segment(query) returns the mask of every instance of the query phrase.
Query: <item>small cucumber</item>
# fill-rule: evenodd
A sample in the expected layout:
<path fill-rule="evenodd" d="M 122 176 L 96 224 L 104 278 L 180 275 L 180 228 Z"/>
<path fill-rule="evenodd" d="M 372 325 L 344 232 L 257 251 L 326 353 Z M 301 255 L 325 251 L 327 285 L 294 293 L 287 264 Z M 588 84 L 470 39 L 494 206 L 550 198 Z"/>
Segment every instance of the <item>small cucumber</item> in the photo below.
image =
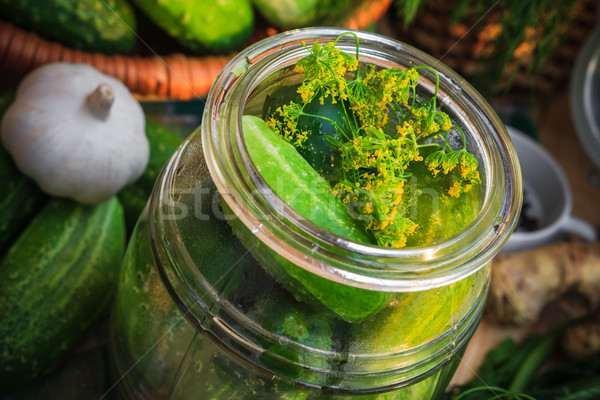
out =
<path fill-rule="evenodd" d="M 292 145 L 284 141 L 269 128 L 262 119 L 252 116 L 243 116 L 244 138 L 251 158 L 262 176 L 275 192 L 291 207 L 308 220 L 342 237 L 361 243 L 372 243 L 372 239 L 358 226 L 348 213 L 346 206 L 334 195 L 328 182 L 315 171 L 312 167 L 298 152 Z"/>
<path fill-rule="evenodd" d="M 0 16 L 51 40 L 55 40 L 63 44 L 86 51 L 108 53 L 130 53 L 135 43 L 136 20 L 133 9 L 126 0 L 17 0 L 0 0 Z"/>
<path fill-rule="evenodd" d="M 462 194 L 459 199 L 448 194 L 448 190 L 452 185 L 454 181 L 461 178 L 458 168 L 447 174 L 439 173 L 436 178 L 427 170 L 425 165 L 420 163 L 414 163 L 408 171 L 412 176 L 405 186 L 405 198 L 415 198 L 415 202 L 409 202 L 407 209 L 407 215 L 414 216 L 414 221 L 419 224 L 419 228 L 413 234 L 408 237 L 407 246 L 427 246 L 437 243 L 457 234 L 466 228 L 475 218 L 481 208 L 482 196 L 480 187 L 477 185 L 467 192 Z"/>
<path fill-rule="evenodd" d="M 251 0 L 135 0 L 134 2 L 149 18 L 166 32 L 184 45 L 193 50 L 206 50 L 217 53 L 225 53 L 237 50 L 248 38 L 254 29 L 254 15 Z"/>
<path fill-rule="evenodd" d="M 0 194 L 3 194 L 0 198 L 0 254 L 2 254 L 18 236 L 27 225 L 33 215 L 39 211 L 47 197 L 41 192 L 33 181 L 23 175 L 18 169 L 7 151 L 0 144 Z M 0 121 L 5 111 L 15 99 L 15 91 L 8 91 L 0 95 Z"/>
<path fill-rule="evenodd" d="M 450 330 L 450 324 L 457 323 L 461 316 L 460 312 L 464 310 L 463 303 L 471 290 L 473 283 L 473 277 L 468 277 L 460 281 L 440 288 L 410 293 L 399 293 L 392 306 L 384 309 L 372 319 L 360 323 L 353 326 L 352 351 L 359 353 L 378 353 L 387 354 L 410 349 L 426 343 L 436 338 L 446 330 Z"/>
<path fill-rule="evenodd" d="M 353 11 L 361 2 L 360 0 L 253 0 L 254 5 L 263 17 L 270 23 L 281 29 L 288 29 L 312 26 L 339 25 L 346 18 L 350 16 Z"/>
<path fill-rule="evenodd" d="M 0 254 L 2 254 L 26 227 L 32 216 L 36 214 L 42 206 L 46 197 L 38 188 L 34 182 L 20 173 L 14 164 L 9 154 L 0 146 L 0 193 L 2 193 L 0 200 Z"/>
<path fill-rule="evenodd" d="M 330 182 L 338 182 L 341 172 L 341 151 L 329 141 L 328 137 L 339 141 L 343 138 L 339 128 L 348 133 L 351 129 L 348 125 L 349 110 L 341 100 L 332 104 L 331 97 L 324 98 L 322 105 L 318 96 L 314 100 L 304 106 L 303 112 L 310 115 L 299 116 L 297 129 L 303 132 L 308 132 L 307 139 L 298 151 L 318 173 Z M 276 111 L 280 106 L 294 102 L 298 104 L 303 101 L 297 91 L 299 85 L 279 87 L 265 99 L 263 110 L 263 119 L 266 120 L 270 118 L 281 119 L 280 115 Z M 338 125 L 336 127 L 331 121 Z"/>
<path fill-rule="evenodd" d="M 67 200 L 52 199 L 36 217 L 0 261 L 0 356 L 0 393 L 4 393 L 38 375 L 84 337 L 90 327 L 107 304 L 114 290 L 124 248 L 125 232 L 122 207 L 114 197 L 103 203 L 91 207 Z"/>
<path fill-rule="evenodd" d="M 118 197 L 124 209 L 126 224 L 129 232 L 132 231 L 152 192 L 156 179 L 164 166 L 177 149 L 184 139 L 177 133 L 160 124 L 152 119 L 146 118 L 146 133 L 150 146 L 150 154 L 148 163 L 142 175 L 134 182 L 126 186 L 118 192 Z"/>
<path fill-rule="evenodd" d="M 315 171 L 293 146 L 282 139 L 271 130 L 262 119 L 252 116 L 243 116 L 244 137 L 251 158 L 262 176 L 274 191 L 291 207 L 301 215 L 316 224 L 342 237 L 362 243 L 372 243 L 371 238 L 355 224 L 354 220 L 350 217 L 344 204 L 332 192 L 329 183 Z M 297 296 L 309 294 L 318 300 L 328 308 L 342 318 L 349 321 L 361 320 L 378 311 L 387 303 L 388 297 L 386 293 L 366 290 L 348 286 L 325 279 L 289 262 L 276 254 L 253 254 L 261 262 L 264 268 Z M 240 236 L 243 243 L 248 246 L 247 237 L 236 224 L 232 224 L 233 229 Z M 251 246 L 255 252 L 264 251 L 264 246 Z"/>
<path fill-rule="evenodd" d="M 315 98 L 312 102 L 307 104 L 304 109 L 305 114 L 317 115 L 320 117 L 306 116 L 301 116 L 298 120 L 298 130 L 309 132 L 307 139 L 302 148 L 299 152 L 317 172 L 330 182 L 334 183 L 340 180 L 342 168 L 341 165 L 341 151 L 327 139 L 332 138 L 338 140 L 346 140 L 338 129 L 344 130 L 347 134 L 350 130 L 347 121 L 347 115 L 343 102 L 332 103 L 330 97 L 324 99 L 324 104 L 320 104 L 319 98 Z M 336 127 L 330 120 L 337 124 Z"/>

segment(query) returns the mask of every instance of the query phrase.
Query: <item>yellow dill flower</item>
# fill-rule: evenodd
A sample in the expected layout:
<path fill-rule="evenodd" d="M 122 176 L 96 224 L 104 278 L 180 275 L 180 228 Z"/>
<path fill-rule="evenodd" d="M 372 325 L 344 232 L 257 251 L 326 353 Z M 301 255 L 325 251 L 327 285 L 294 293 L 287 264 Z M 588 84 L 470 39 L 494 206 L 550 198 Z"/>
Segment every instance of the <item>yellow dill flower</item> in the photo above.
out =
<path fill-rule="evenodd" d="M 455 181 L 450 189 L 448 189 L 448 194 L 453 197 L 459 197 L 460 193 L 461 195 L 461 190 L 460 183 L 457 181 Z"/>
<path fill-rule="evenodd" d="M 416 67 L 403 70 L 395 68 L 385 69 L 369 65 L 358 70 L 359 62 L 355 57 L 336 48 L 333 41 L 323 44 L 316 42 L 309 45 L 302 44 L 310 54 L 296 63 L 295 71 L 304 74 L 304 80 L 297 90 L 302 103 L 282 109 L 279 118 L 271 118 L 268 122 L 278 134 L 299 149 L 313 132 L 300 131 L 297 124 L 304 105 L 317 100 L 325 106 L 325 98 L 331 99 L 331 104 L 341 103 L 346 115 L 343 135 L 335 139 L 339 149 L 341 181 L 334 183 L 333 192 L 343 203 L 360 214 L 364 229 L 371 232 L 380 246 L 401 247 L 406 245 L 408 238 L 419 226 L 402 214 L 414 201 L 405 196 L 405 184 L 414 163 L 422 162 L 435 178 L 440 171 L 447 174 L 458 166 L 456 180 L 447 191 L 448 196 L 457 197 L 480 180 L 475 157 L 461 156 L 463 151 L 451 148 L 447 137 L 455 133 L 449 116 L 436 108 L 435 97 L 424 101 L 415 91 L 420 79 Z M 442 184 L 449 178 L 443 177 L 439 181 L 432 180 L 432 185 Z M 388 126 L 391 121 L 399 121 L 393 126 Z M 439 149 L 430 151 L 437 144 Z M 435 137 L 435 142 L 426 139 Z M 353 75 L 347 71 L 358 71 Z M 419 236 L 428 234 L 422 231 Z M 425 229 L 432 228 L 430 223 Z"/>

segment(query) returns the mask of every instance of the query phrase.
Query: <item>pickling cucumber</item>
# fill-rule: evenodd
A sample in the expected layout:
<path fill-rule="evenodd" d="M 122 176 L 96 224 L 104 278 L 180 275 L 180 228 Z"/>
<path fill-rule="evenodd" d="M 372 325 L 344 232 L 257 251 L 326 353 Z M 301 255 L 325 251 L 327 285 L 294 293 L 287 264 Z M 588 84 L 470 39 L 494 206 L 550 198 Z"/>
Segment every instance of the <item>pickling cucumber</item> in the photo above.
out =
<path fill-rule="evenodd" d="M 0 356 L 0 393 L 7 392 L 28 380 L 38 375 L 80 341 L 107 304 L 114 290 L 124 248 L 125 232 L 122 207 L 115 197 L 95 206 L 82 205 L 69 200 L 52 199 L 32 221 L 0 261 Z"/>
<path fill-rule="evenodd" d="M 182 136 L 152 119 L 147 118 L 145 128 L 146 133 L 150 146 L 150 153 L 148 163 L 142 175 L 134 182 L 126 186 L 119 191 L 118 197 L 124 209 L 126 224 L 129 232 L 132 231 L 151 194 L 157 178 L 162 169 L 166 163 L 175 152 L 183 140 Z"/>
<path fill-rule="evenodd" d="M 135 4 L 155 23 L 166 32 L 187 47 L 193 50 L 206 50 L 216 53 L 225 53 L 237 50 L 249 37 L 254 27 L 254 14 L 250 0 L 147 0 L 134 0 Z"/>
<path fill-rule="evenodd" d="M 2 254 L 19 235 L 27 225 L 33 215 L 35 214 L 45 201 L 46 197 L 38 188 L 34 182 L 20 173 L 14 164 L 9 154 L 0 145 L 0 192 L 2 195 L 0 199 L 0 254 Z"/>
<path fill-rule="evenodd" d="M 17 0 L 0 0 L 0 16 L 51 40 L 55 40 L 68 46 L 92 52 L 115 53 L 127 53 L 131 51 L 135 43 L 136 20 L 133 9 L 126 0 Z"/>
<path fill-rule="evenodd" d="M 292 145 L 284 141 L 269 128 L 262 119 L 252 116 L 243 116 L 244 138 L 251 158 L 261 175 L 278 196 L 301 215 L 308 220 L 342 237 L 358 242 L 367 244 L 372 243 L 372 238 L 361 229 L 350 216 L 346 207 L 333 193 L 328 182 L 314 170 L 310 164 L 304 159 Z"/>
<path fill-rule="evenodd" d="M 338 25 L 351 15 L 354 9 L 361 4 L 361 0 L 252 0 L 260 14 L 270 23 L 282 29 L 298 28 L 312 26 Z"/>
<path fill-rule="evenodd" d="M 0 144 L 0 254 L 2 254 L 19 235 L 29 222 L 32 216 L 39 211 L 46 199 L 46 197 L 38 188 L 34 182 L 19 171 L 8 152 Z M 8 91 L 0 94 L 0 121 L 5 110 L 14 102 L 15 91 Z"/>
<path fill-rule="evenodd" d="M 307 138 L 298 151 L 319 174 L 332 183 L 339 181 L 342 169 L 340 149 L 329 141 L 333 139 L 339 142 L 343 137 L 342 132 L 350 132 L 348 121 L 350 110 L 343 101 L 332 102 L 332 97 L 323 98 L 323 105 L 318 96 L 309 103 L 304 105 L 303 112 L 310 115 L 303 115 L 298 118 L 297 129 L 302 132 L 307 132 Z M 281 105 L 293 102 L 299 104 L 303 101 L 297 91 L 299 85 L 279 87 L 265 99 L 263 110 L 263 118 L 266 122 L 271 118 L 282 120 L 277 110 Z"/>
<path fill-rule="evenodd" d="M 315 171 L 293 146 L 282 139 L 271 130 L 262 119 L 252 116 L 243 116 L 244 138 L 250 155 L 260 174 L 274 191 L 279 196 L 292 208 L 308 220 L 342 237 L 358 242 L 371 244 L 373 239 L 357 226 L 344 205 L 332 192 L 329 183 Z M 383 308 L 388 300 L 388 294 L 344 285 L 328 280 L 290 262 L 277 254 L 270 252 L 263 246 L 250 244 L 252 237 L 246 234 L 240 226 L 234 222 L 232 227 L 263 267 L 298 297 L 309 295 L 316 299 L 344 320 L 353 321 L 364 319 Z"/>

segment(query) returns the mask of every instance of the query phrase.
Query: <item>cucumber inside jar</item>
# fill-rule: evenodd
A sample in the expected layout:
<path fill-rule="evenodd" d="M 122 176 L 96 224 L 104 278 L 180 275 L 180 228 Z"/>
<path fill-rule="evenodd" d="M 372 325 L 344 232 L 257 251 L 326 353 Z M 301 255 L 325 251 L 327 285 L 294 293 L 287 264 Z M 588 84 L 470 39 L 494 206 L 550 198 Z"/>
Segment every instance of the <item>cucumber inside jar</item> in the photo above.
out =
<path fill-rule="evenodd" d="M 259 172 L 276 194 L 301 215 L 317 225 L 325 226 L 334 233 L 361 243 L 373 243 L 373 239 L 357 225 L 355 220 L 351 218 L 344 204 L 332 192 L 329 183 L 311 167 L 305 159 L 288 143 L 275 134 L 260 118 L 252 116 L 243 116 L 244 136 L 249 153 Z M 263 245 L 257 244 L 257 239 L 237 221 L 233 221 L 232 227 L 246 246 L 260 262 L 264 269 L 276 277 L 282 285 L 292 291 L 294 295 L 307 301 L 316 300 L 345 320 L 350 321 L 361 320 L 378 311 L 389 301 L 389 294 L 351 287 L 333 282 L 307 271 L 283 258 Z"/>
<path fill-rule="evenodd" d="M 310 132 L 304 145 L 297 150 L 308 163 L 322 176 L 328 181 L 333 184 L 339 180 L 341 172 L 341 162 L 339 149 L 332 141 L 340 141 L 345 132 L 351 131 L 347 121 L 348 111 L 348 105 L 337 101 L 333 102 L 328 96 L 321 105 L 320 99 L 316 98 L 304 106 L 303 111 L 306 115 L 301 115 L 298 119 L 297 129 L 304 132 Z M 273 93 L 267 95 L 263 108 L 263 117 L 265 121 L 272 119 L 282 121 L 281 106 L 293 102 L 299 104 L 303 101 L 298 91 L 299 85 L 287 85 L 276 88 Z"/>
<path fill-rule="evenodd" d="M 265 97 L 261 118 L 249 115 L 243 117 L 244 140 L 253 163 L 264 180 L 281 199 L 306 219 L 344 238 L 359 243 L 387 247 L 428 246 L 454 235 L 469 225 L 479 211 L 481 199 L 477 161 L 467 149 L 464 134 L 436 105 L 437 87 L 431 99 L 418 95 L 419 67 L 407 69 L 381 69 L 359 63 L 355 56 L 337 50 L 333 41 L 323 45 L 317 42 L 311 47 L 305 46 L 309 54 L 297 63 L 294 70 L 304 80 L 292 82 L 289 75 Z M 393 294 L 361 289 L 328 280 L 295 265 L 262 246 L 254 246 L 246 240 L 263 267 L 298 298 L 319 303 L 347 322 L 362 321 L 395 304 Z M 242 236 L 240 227 L 233 231 Z"/>

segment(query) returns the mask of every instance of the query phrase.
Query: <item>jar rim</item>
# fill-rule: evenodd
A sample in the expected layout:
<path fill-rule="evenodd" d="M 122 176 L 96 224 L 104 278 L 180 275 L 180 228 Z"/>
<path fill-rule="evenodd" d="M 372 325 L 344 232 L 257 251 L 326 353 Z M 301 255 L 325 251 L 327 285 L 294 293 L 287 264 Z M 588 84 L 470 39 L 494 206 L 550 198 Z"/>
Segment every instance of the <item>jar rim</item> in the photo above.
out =
<path fill-rule="evenodd" d="M 209 94 L 204 112 L 201 137 L 205 159 L 215 183 L 228 205 L 249 229 L 263 242 L 290 261 L 316 274 L 338 282 L 373 290 L 397 291 L 414 290 L 416 285 L 422 290 L 445 285 L 459 280 L 473 273 L 487 263 L 500 249 L 516 225 L 522 199 L 521 177 L 518 159 L 510 138 L 499 118 L 477 91 L 456 73 L 432 57 L 410 46 L 374 33 L 355 31 L 361 43 L 360 59 L 383 64 L 400 64 L 399 60 L 387 58 L 391 54 L 404 54 L 416 64 L 433 65 L 440 77 L 440 97 L 446 105 L 462 102 L 456 111 L 468 110 L 470 115 L 464 117 L 478 123 L 486 132 L 477 131 L 488 174 L 483 205 L 475 220 L 461 232 L 434 245 L 410 248 L 386 248 L 358 243 L 339 236 L 303 218 L 280 198 L 273 191 L 260 175 L 250 158 L 243 139 L 242 119 L 243 105 L 258 82 L 281 67 L 282 57 L 290 57 L 291 51 L 297 58 L 301 51 L 300 42 L 329 41 L 349 30 L 334 28 L 305 28 L 276 35 L 258 42 L 240 53 L 221 72 Z M 255 188 L 264 195 L 260 200 L 243 192 Z M 338 47 L 348 46 L 345 40 L 340 40 Z M 420 85 L 427 85 L 427 79 L 420 79 Z M 225 164 L 239 162 L 235 168 Z"/>

